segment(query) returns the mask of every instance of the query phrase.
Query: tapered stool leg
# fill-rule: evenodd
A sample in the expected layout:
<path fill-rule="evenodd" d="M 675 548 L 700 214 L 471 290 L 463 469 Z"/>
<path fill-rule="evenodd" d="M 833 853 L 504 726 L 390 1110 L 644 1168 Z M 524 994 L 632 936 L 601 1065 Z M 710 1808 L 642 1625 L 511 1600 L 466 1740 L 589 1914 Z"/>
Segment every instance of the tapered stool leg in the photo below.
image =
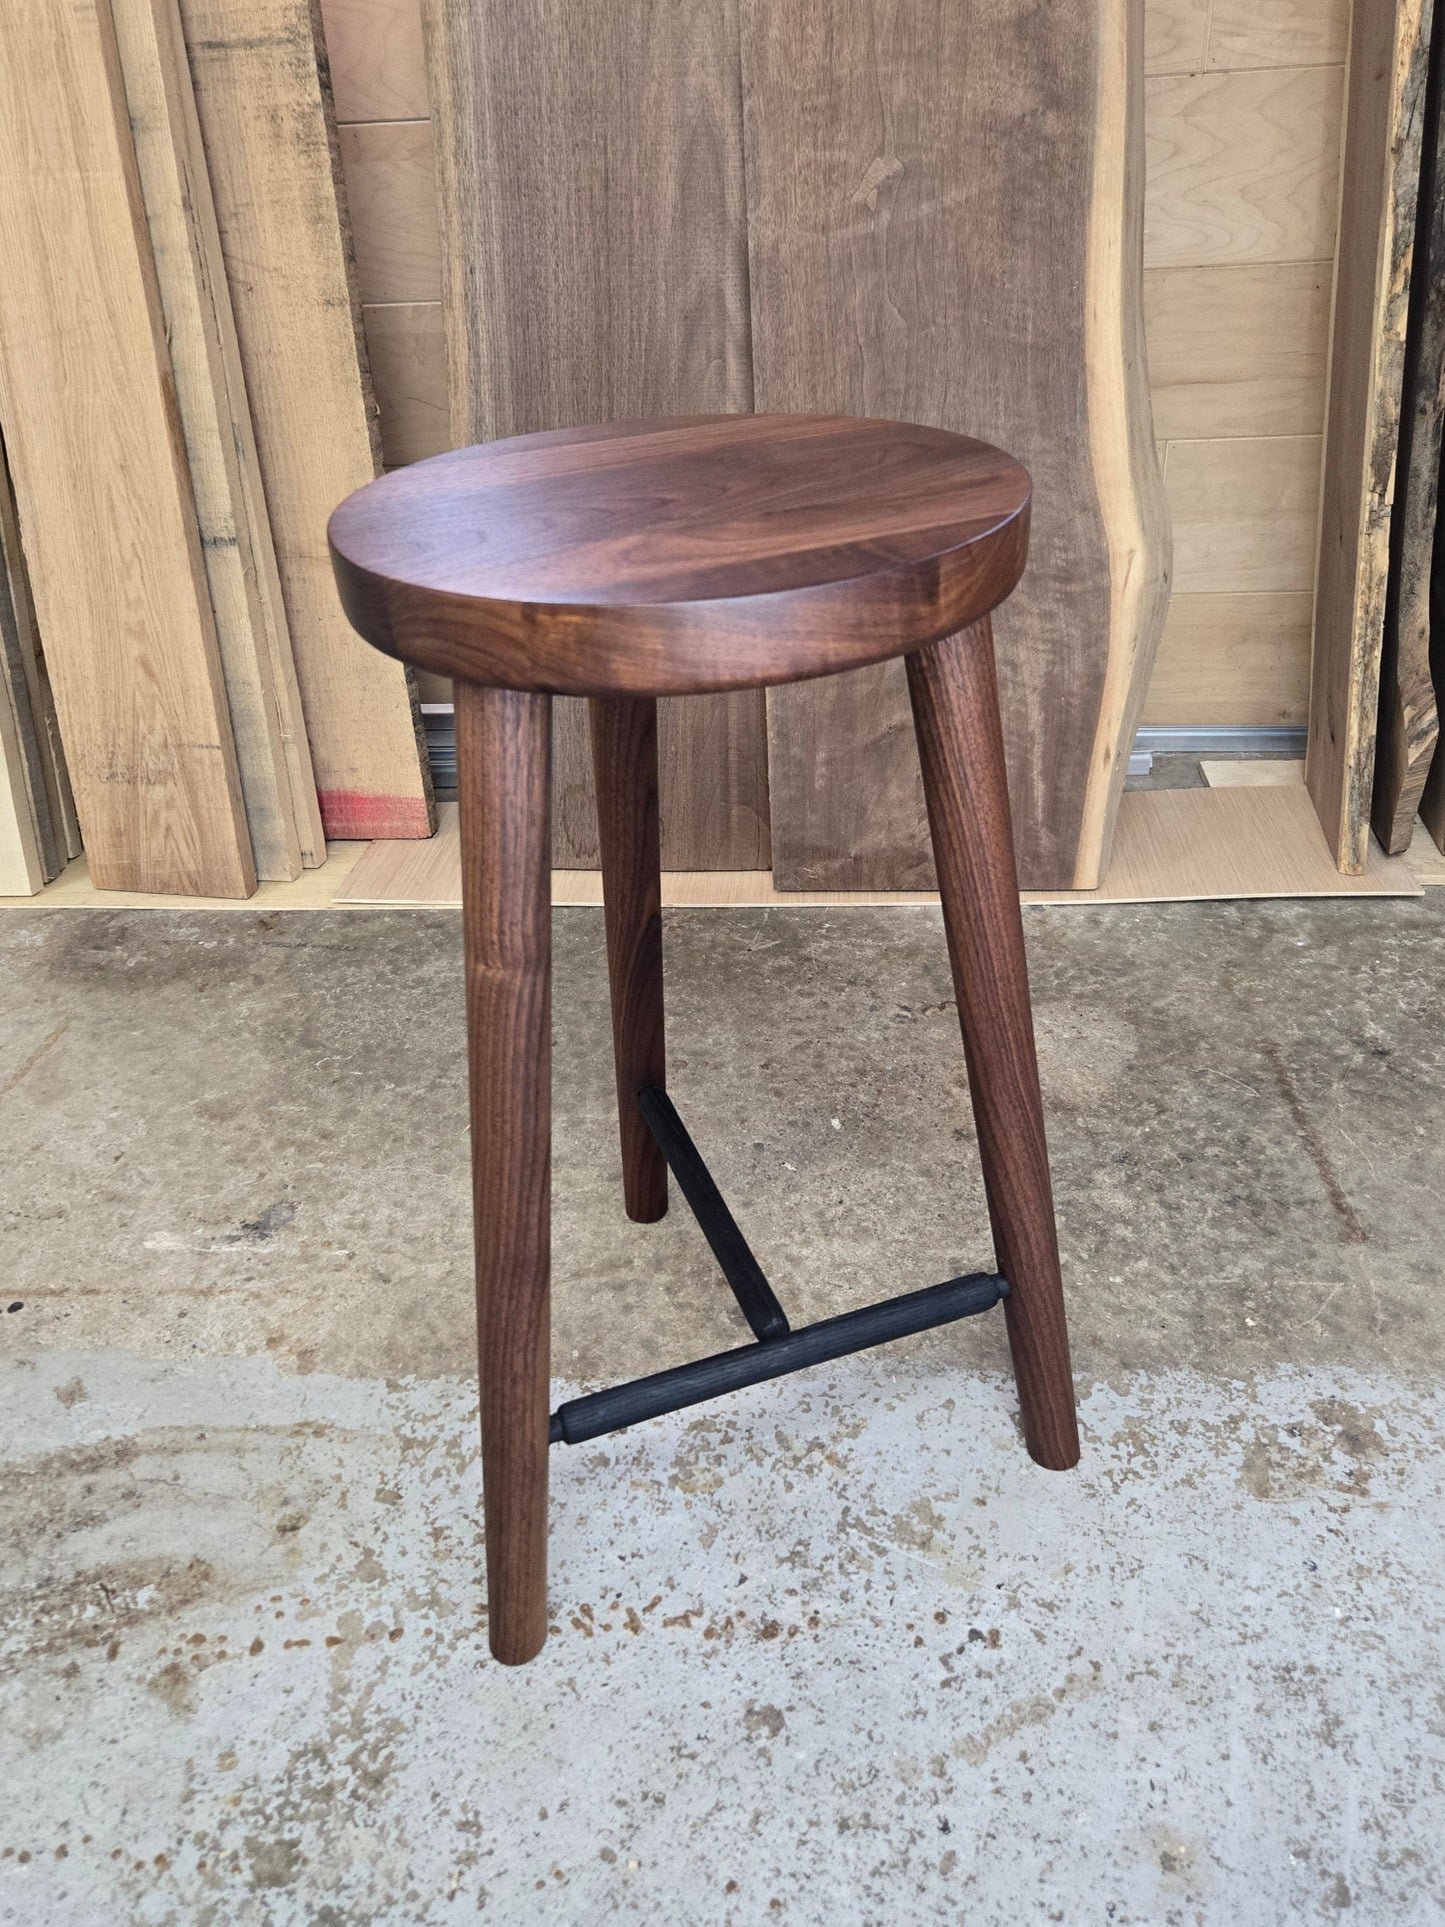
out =
<path fill-rule="evenodd" d="M 991 630 L 988 619 L 908 657 L 907 668 L 934 851 L 998 1265 L 1011 1287 L 1006 1316 L 1026 1441 L 1034 1460 L 1055 1470 L 1072 1467 L 1080 1454 L 1011 827 Z"/>
<path fill-rule="evenodd" d="M 667 1213 L 667 1166 L 638 1105 L 637 1092 L 645 1086 L 665 1087 L 665 1041 L 660 879 L 656 705 L 652 698 L 610 697 L 590 700 L 591 732 L 596 786 L 618 1106 L 627 1216 L 637 1222 L 654 1222 Z"/>
<path fill-rule="evenodd" d="M 546 1636 L 546 1561 L 550 1364 L 550 1088 L 551 1078 L 550 697 L 457 683 L 455 696 L 470 1088 L 477 1315 L 490 1643 L 497 1660 L 519 1665 L 536 1655 Z"/>

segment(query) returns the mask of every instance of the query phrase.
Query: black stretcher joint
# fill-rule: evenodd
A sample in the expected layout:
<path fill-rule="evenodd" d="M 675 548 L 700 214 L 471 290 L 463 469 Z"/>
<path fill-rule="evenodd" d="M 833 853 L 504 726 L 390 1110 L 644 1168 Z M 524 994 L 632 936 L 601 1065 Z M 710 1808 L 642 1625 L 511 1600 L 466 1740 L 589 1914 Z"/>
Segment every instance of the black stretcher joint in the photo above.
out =
<path fill-rule="evenodd" d="M 549 1442 L 575 1444 L 720 1395 L 989 1310 L 1010 1294 L 1008 1282 L 999 1274 L 969 1274 L 792 1330 L 783 1309 L 665 1090 L 648 1086 L 637 1094 L 640 1108 L 755 1337 L 755 1342 L 565 1402 L 551 1415 Z"/>

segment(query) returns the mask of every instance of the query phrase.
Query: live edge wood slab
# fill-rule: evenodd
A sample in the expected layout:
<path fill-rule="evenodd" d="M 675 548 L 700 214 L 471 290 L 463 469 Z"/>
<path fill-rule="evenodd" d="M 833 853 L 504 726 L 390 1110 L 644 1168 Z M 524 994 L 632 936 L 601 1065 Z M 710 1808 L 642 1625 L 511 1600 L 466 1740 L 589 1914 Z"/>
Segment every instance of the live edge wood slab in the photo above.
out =
<path fill-rule="evenodd" d="M 1352 13 L 1348 103 L 1336 271 L 1317 567 L 1306 783 L 1340 870 L 1359 874 L 1367 858 L 1380 697 L 1382 649 L 1425 94 L 1431 0 L 1361 0 Z M 1392 667 L 1393 690 L 1386 693 L 1391 741 L 1381 813 L 1392 848 L 1409 829 L 1405 790 L 1414 779 L 1409 739 L 1416 733 L 1401 704 L 1415 701 L 1409 633 L 1396 632 L 1406 649 Z"/>
<path fill-rule="evenodd" d="M 590 422 L 754 408 L 735 0 L 589 0 L 559 5 L 515 4 L 515 0 L 422 0 L 438 188 L 452 445 Z M 664 863 L 678 868 L 767 868 L 770 852 L 765 701 L 760 690 L 743 690 L 658 707 L 660 822 Z M 586 711 L 565 700 L 554 708 L 554 858 L 563 864 L 596 864 L 598 836 Z"/>
<path fill-rule="evenodd" d="M 908 417 L 983 437 L 1019 455 L 1037 487 L 1029 573 L 995 625 L 1020 877 L 1028 888 L 1088 888 L 1100 883 L 1131 745 L 1165 613 L 1170 557 L 1168 516 L 1153 441 L 1142 326 L 1143 22 L 1140 0 L 968 0 L 739 0 L 755 407 Z M 774 875 L 790 889 L 928 888 L 933 871 L 903 674 L 897 665 L 769 696 Z"/>

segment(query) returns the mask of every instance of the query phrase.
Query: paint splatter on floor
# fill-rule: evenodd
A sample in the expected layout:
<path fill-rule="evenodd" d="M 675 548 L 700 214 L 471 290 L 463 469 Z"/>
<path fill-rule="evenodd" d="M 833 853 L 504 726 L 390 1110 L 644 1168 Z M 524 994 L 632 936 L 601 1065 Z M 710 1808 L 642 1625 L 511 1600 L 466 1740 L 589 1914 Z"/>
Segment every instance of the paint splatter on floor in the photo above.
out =
<path fill-rule="evenodd" d="M 208 1360 L 182 1369 L 104 1354 L 53 1354 L 5 1372 L 13 1455 L 5 1463 L 0 1920 L 23 1927 L 442 1923 L 637 1920 L 810 1923 L 1098 1921 L 1128 1923 L 1433 1922 L 1445 1906 L 1445 1740 L 1439 1716 L 1445 1633 L 1433 1602 L 1445 1556 L 1445 1400 L 1386 1375 L 1277 1371 L 1248 1384 L 1163 1373 L 1085 1399 L 1086 1460 L 1076 1475 L 1042 1473 L 1022 1452 L 1006 1380 L 956 1369 L 941 1337 L 926 1356 L 855 1361 L 554 1456 L 553 1635 L 537 1663 L 502 1670 L 486 1654 L 473 1393 L 465 1381 L 403 1384 L 281 1375 L 269 1362 Z"/>

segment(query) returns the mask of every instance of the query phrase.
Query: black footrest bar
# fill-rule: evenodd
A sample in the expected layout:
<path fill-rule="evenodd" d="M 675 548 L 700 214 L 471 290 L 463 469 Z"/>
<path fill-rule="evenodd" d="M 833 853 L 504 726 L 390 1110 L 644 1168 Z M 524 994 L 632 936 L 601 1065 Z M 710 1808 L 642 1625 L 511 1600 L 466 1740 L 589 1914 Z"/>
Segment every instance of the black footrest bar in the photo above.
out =
<path fill-rule="evenodd" d="M 746 1319 L 758 1340 L 771 1342 L 789 1333 L 790 1326 L 782 1307 L 665 1090 L 649 1085 L 638 1092 L 638 1103 L 647 1124 L 709 1244 Z"/>
<path fill-rule="evenodd" d="M 722 1394 L 988 1310 L 1009 1294 L 1008 1282 L 995 1274 L 971 1274 L 815 1323 L 797 1331 L 698 1360 L 566 1402 L 551 1417 L 550 1442 L 575 1444 Z"/>

